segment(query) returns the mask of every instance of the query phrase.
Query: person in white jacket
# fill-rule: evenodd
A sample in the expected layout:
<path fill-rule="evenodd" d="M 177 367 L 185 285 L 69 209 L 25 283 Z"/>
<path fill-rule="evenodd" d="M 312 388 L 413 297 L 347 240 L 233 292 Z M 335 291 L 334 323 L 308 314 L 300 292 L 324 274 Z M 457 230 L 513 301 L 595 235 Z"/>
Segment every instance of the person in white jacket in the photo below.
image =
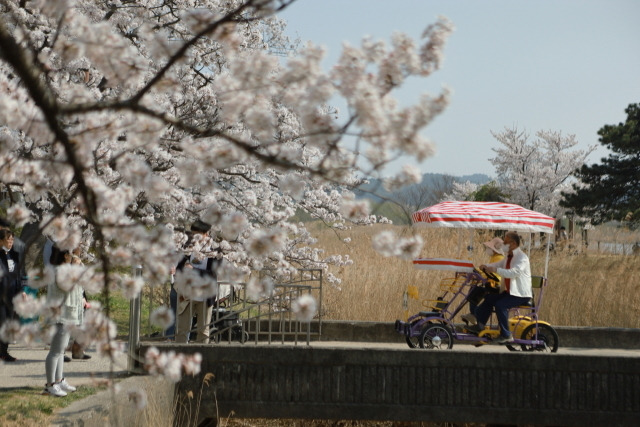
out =
<path fill-rule="evenodd" d="M 64 359 L 64 352 L 69 342 L 70 334 L 65 325 L 78 325 L 82 323 L 84 306 L 83 295 L 83 290 L 77 283 L 70 286 L 62 286 L 69 291 L 64 291 L 59 285 L 56 273 L 56 279 L 48 285 L 47 294 L 47 301 L 54 301 L 61 304 L 59 314 L 51 320 L 55 323 L 55 334 L 52 339 L 49 352 L 45 361 L 45 369 L 47 381 L 43 394 L 62 397 L 77 389 L 69 384 L 63 376 Z M 68 251 L 61 251 L 54 247 L 51 256 L 51 265 L 58 269 L 70 264 L 72 260 L 72 254 Z"/>
<path fill-rule="evenodd" d="M 530 264 L 528 256 L 520 249 L 521 238 L 516 232 L 507 232 L 504 238 L 504 252 L 508 253 L 505 258 L 497 262 L 479 266 L 481 270 L 501 275 L 500 293 L 487 295 L 476 311 L 477 324 L 466 329 L 478 333 L 484 330 L 486 324 L 494 308 L 497 316 L 500 330 L 500 337 L 494 342 L 501 344 L 513 342 L 513 337 L 509 330 L 508 317 L 508 312 L 511 308 L 526 304 L 533 295 L 531 280 Z"/>

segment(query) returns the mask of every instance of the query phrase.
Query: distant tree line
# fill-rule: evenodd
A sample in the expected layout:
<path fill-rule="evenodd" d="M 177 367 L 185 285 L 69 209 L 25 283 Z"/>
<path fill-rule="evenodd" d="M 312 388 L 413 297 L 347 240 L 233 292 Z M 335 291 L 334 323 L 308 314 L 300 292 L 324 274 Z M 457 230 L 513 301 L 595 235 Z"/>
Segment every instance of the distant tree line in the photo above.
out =
<path fill-rule="evenodd" d="M 600 163 L 596 163 L 589 165 L 584 164 L 574 173 L 578 181 L 571 186 L 573 191 L 563 192 L 563 198 L 559 205 L 575 212 L 579 216 L 589 218 L 594 225 L 612 220 L 623 221 L 633 229 L 640 227 L 640 104 L 636 103 L 628 106 L 625 110 L 627 117 L 626 122 L 615 125 L 605 125 L 598 132 L 600 144 L 607 148 L 610 152 L 608 157 L 602 158 Z"/>
<path fill-rule="evenodd" d="M 597 147 L 592 145 L 585 149 L 576 149 L 578 142 L 574 135 L 564 135 L 560 132 L 550 131 L 538 131 L 533 138 L 525 131 L 514 127 L 491 133 L 501 145 L 493 150 L 497 156 L 490 159 L 496 169 L 496 178 L 492 179 L 485 175 L 473 175 L 468 179 L 445 174 L 423 174 L 423 182 L 405 187 L 392 193 L 384 190 L 381 182 L 374 181 L 361 189 L 360 197 L 367 197 L 374 201 L 374 210 L 396 223 L 411 224 L 411 213 L 444 200 L 488 201 L 514 203 L 558 218 L 569 216 L 581 222 L 595 225 L 610 221 L 618 221 L 633 229 L 640 227 L 640 104 L 630 104 L 626 109 L 627 118 L 624 123 L 603 126 L 598 132 L 600 143 L 609 150 L 610 154 L 599 162 L 587 166 L 586 159 Z"/>

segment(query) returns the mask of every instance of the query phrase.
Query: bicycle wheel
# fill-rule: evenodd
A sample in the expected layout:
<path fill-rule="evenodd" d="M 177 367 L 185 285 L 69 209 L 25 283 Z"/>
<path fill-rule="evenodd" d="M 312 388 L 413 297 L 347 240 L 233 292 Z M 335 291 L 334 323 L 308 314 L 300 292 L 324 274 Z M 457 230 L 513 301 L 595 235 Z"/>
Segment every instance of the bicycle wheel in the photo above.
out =
<path fill-rule="evenodd" d="M 536 327 L 537 329 L 537 339 L 544 342 L 544 344 L 535 345 L 525 344 L 521 344 L 522 351 L 534 351 L 553 352 L 557 352 L 559 344 L 559 338 L 555 329 L 548 325 L 544 324 L 530 324 L 523 332 L 520 339 L 528 340 L 532 340 L 536 339 Z"/>
<path fill-rule="evenodd" d="M 419 346 L 419 336 L 407 336 L 405 337 L 407 345 L 411 348 L 418 348 Z"/>
<path fill-rule="evenodd" d="M 513 352 L 514 351 L 520 351 L 523 349 L 520 347 L 515 345 L 507 344 L 506 345 L 506 346 L 508 350 Z M 522 347 L 524 347 L 523 345 Z"/>
<path fill-rule="evenodd" d="M 406 341 L 408 346 L 411 348 L 416 348 L 420 347 L 420 337 L 419 335 L 417 336 L 405 336 Z M 420 319 L 411 322 L 411 328 L 413 329 L 418 322 L 420 322 Z"/>
<path fill-rule="evenodd" d="M 451 349 L 453 346 L 453 337 L 448 327 L 443 324 L 431 324 L 423 330 L 419 338 L 420 347 L 424 349 L 438 349 L 436 350 Z"/>

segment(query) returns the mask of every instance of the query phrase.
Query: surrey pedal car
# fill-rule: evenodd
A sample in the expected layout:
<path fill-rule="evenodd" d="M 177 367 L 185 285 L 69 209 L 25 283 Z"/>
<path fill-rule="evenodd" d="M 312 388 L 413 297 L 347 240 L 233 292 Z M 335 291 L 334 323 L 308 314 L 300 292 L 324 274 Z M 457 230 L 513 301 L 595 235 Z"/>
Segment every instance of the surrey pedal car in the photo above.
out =
<path fill-rule="evenodd" d="M 476 270 L 471 261 L 445 258 L 424 258 L 414 260 L 413 264 L 416 268 L 428 270 L 443 270 L 452 272 L 452 276 L 439 281 L 439 295 L 434 299 L 420 299 L 417 286 L 409 285 L 404 295 L 405 321 L 397 320 L 395 324 L 396 331 L 405 336 L 408 345 L 413 348 L 434 349 L 451 349 L 456 340 L 477 345 L 489 344 L 499 337 L 497 322 L 490 323 L 479 333 L 470 333 L 466 324 L 454 323 L 454 318 L 460 314 L 477 287 L 490 287 L 491 281 L 500 281 L 493 274 Z M 555 219 L 511 204 L 488 202 L 444 202 L 414 213 L 412 217 L 414 225 L 466 229 L 507 230 L 552 235 Z M 547 238 L 545 265 L 545 276 L 532 276 L 532 285 L 534 296 L 527 305 L 516 307 L 510 310 L 509 325 L 514 341 L 506 345 L 509 350 L 557 352 L 558 348 L 558 334 L 550 324 L 538 318 L 547 282 L 548 261 L 549 257 Z M 410 316 L 408 311 L 409 299 L 419 300 L 424 309 Z"/>

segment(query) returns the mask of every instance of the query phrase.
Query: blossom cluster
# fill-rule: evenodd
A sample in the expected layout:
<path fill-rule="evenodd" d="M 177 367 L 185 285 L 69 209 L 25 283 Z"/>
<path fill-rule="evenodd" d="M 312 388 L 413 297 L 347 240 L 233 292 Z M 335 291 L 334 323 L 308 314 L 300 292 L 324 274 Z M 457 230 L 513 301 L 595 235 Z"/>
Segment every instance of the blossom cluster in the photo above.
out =
<path fill-rule="evenodd" d="M 537 131 L 534 139 L 524 130 L 514 127 L 491 133 L 501 145 L 493 150 L 497 156 L 490 159 L 496 168 L 500 187 L 511 202 L 554 217 L 563 216 L 563 209 L 559 204 L 563 192 L 572 192 L 570 178 L 574 171 L 583 165 L 588 155 L 595 150 L 596 146 L 591 146 L 584 150 L 576 149 L 577 141 L 575 135 L 564 135 L 560 132 L 552 131 Z"/>
<path fill-rule="evenodd" d="M 98 2 L 87 0 L 7 1 L 0 6 L 0 175 L 0 186 L 13 196 L 7 214 L 17 225 L 30 224 L 65 250 L 82 249 L 95 255 L 95 265 L 60 267 L 55 275 L 66 291 L 79 284 L 89 293 L 120 291 L 129 299 L 139 295 L 143 282 L 154 287 L 164 283 L 184 252 L 198 259 L 214 254 L 225 261 L 218 272 L 230 278 L 242 278 L 253 270 L 269 269 L 275 281 L 299 268 L 323 269 L 326 281 L 337 286 L 341 282 L 329 269 L 352 264 L 347 255 L 326 255 L 299 217 L 309 217 L 337 230 L 384 221 L 353 196 L 352 190 L 367 176 L 382 173 L 385 164 L 403 154 L 422 159 L 432 154 L 432 145 L 421 132 L 447 106 L 449 93 L 424 94 L 416 104 L 400 107 L 393 93 L 410 77 L 428 77 L 442 65 L 442 48 L 453 27 L 445 17 L 428 27 L 418 42 L 398 32 L 389 43 L 365 38 L 359 46 L 345 45 L 337 64 L 327 72 L 323 70 L 324 49 L 310 43 L 300 48 L 285 35 L 283 21 L 272 13 L 290 3 L 272 0 L 191 1 L 135 2 L 135 8 L 120 2 Z M 114 342 L 116 326 L 98 309 L 87 310 L 84 324 L 73 331 L 82 343 L 96 343 L 101 353 L 111 356 L 121 350 Z M 176 288 L 186 296 L 195 298 L 215 296 L 216 286 L 186 268 L 176 276 Z M 209 240 L 189 237 L 189 225 L 197 218 L 212 224 Z M 410 167 L 388 181 L 390 189 L 416 181 L 419 174 Z M 390 253 L 402 256 L 415 252 L 417 240 L 400 240 Z M 52 280 L 54 272 L 31 270 L 32 285 L 42 287 Z M 314 311 L 312 302 L 303 300 L 297 305 L 303 319 Z M 176 376 L 170 361 L 152 368 Z M 254 284 L 258 295 L 271 292 L 267 281 Z M 287 58 L 273 55 L 274 50 L 296 47 Z M 157 312 L 155 319 L 160 325 L 169 322 L 166 313 Z M 25 312 L 39 309 L 32 300 L 22 306 Z M 331 105 L 340 102 L 348 106 L 344 113 Z M 122 271 L 140 265 L 133 275 Z"/>
<path fill-rule="evenodd" d="M 298 319 L 302 321 L 308 321 L 312 320 L 317 313 L 317 304 L 316 300 L 312 296 L 308 294 L 304 294 L 296 299 L 292 304 L 292 310 Z"/>
<path fill-rule="evenodd" d="M 4 322 L 0 329 L 0 339 L 5 342 L 15 342 L 27 345 L 31 345 L 40 342 L 50 342 L 55 332 L 55 328 L 42 328 L 36 323 L 19 324 L 21 323 L 16 320 L 9 320 Z"/>
<path fill-rule="evenodd" d="M 180 353 L 176 354 L 174 351 L 160 352 L 157 347 L 150 347 L 146 352 L 144 358 L 144 367 L 151 375 L 158 376 L 163 376 L 173 382 L 178 382 L 182 378 L 183 372 L 187 375 L 197 375 L 200 371 L 202 356 L 199 352 L 189 355 Z"/>
<path fill-rule="evenodd" d="M 424 243 L 422 237 L 419 235 L 415 235 L 410 237 L 404 238 L 399 237 L 391 231 L 382 231 L 372 239 L 372 244 L 374 249 L 382 255 L 386 257 L 395 256 L 407 260 L 411 260 L 417 257 L 420 253 Z"/>
<path fill-rule="evenodd" d="M 176 273 L 174 287 L 178 293 L 188 299 L 202 300 L 217 296 L 218 288 L 217 282 L 207 275 L 201 275 L 198 269 L 186 268 L 185 269 Z"/>

